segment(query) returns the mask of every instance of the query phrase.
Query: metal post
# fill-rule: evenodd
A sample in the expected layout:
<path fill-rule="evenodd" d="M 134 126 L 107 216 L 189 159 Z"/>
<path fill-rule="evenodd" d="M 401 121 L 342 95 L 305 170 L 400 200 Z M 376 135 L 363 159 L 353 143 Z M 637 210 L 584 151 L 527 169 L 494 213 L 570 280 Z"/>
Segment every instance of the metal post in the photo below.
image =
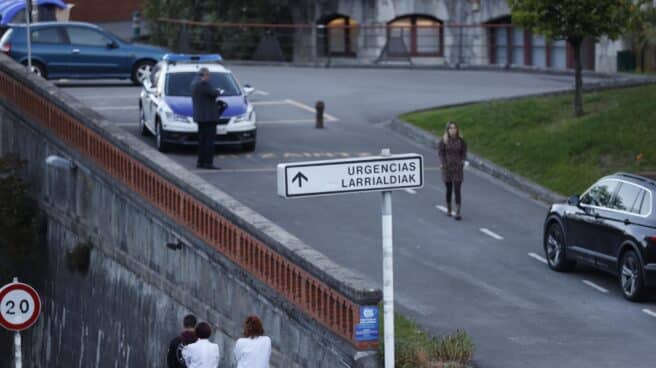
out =
<path fill-rule="evenodd" d="M 15 358 L 15 367 L 18 368 L 22 368 L 22 362 L 21 341 L 21 336 L 20 332 L 16 331 L 14 336 Z"/>
<path fill-rule="evenodd" d="M 19 331 L 16 331 L 14 337 L 15 360 L 15 367 L 18 368 L 22 368 L 22 360 L 21 339 L 21 335 Z M 14 283 L 18 283 L 18 278 L 14 276 L 13 281 Z"/>
<path fill-rule="evenodd" d="M 394 317 L 393 259 L 393 231 L 392 212 L 391 191 L 382 191 L 382 233 L 383 255 L 383 289 L 384 335 L 385 368 L 394 368 L 395 364 Z M 389 149 L 384 149 L 380 152 L 382 156 L 388 156 L 391 154 Z"/>
<path fill-rule="evenodd" d="M 31 44 L 31 35 L 30 26 L 31 18 L 30 20 L 31 15 L 29 9 L 31 8 L 32 4 L 31 0 L 25 0 L 26 2 L 26 9 L 25 13 L 26 19 L 26 34 L 27 40 L 26 38 L 27 48 L 27 61 L 28 69 L 31 73 L 32 71 Z"/>

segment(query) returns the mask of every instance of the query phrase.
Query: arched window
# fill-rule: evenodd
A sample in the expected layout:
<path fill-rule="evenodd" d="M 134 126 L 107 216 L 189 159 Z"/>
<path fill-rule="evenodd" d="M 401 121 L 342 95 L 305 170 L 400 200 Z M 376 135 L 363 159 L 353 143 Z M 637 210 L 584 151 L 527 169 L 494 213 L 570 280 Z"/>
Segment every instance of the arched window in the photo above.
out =
<path fill-rule="evenodd" d="M 325 26 L 324 30 L 319 35 L 324 54 L 332 56 L 355 56 L 357 43 L 357 22 L 353 19 L 347 16 L 341 15 L 331 15 L 333 16 L 325 17 L 319 22 Z"/>
<path fill-rule="evenodd" d="M 433 17 L 425 15 L 410 15 L 396 18 L 388 23 L 388 44 L 391 41 L 402 41 L 402 44 L 398 42 L 395 43 L 404 47 L 398 47 L 394 50 L 390 50 L 392 54 L 407 54 L 411 56 L 443 56 L 443 22 Z M 399 48 L 405 48 L 405 50 L 399 50 Z"/>

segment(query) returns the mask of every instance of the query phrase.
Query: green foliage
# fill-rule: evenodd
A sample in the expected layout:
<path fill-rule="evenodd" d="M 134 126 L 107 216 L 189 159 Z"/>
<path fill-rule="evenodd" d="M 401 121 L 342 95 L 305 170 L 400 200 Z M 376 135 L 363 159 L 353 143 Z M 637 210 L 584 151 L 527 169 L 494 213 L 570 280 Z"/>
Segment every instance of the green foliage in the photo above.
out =
<path fill-rule="evenodd" d="M 619 37 L 625 29 L 631 14 L 637 10 L 636 6 L 632 0 L 508 0 L 512 13 L 513 22 L 532 29 L 541 34 L 551 39 L 565 39 L 572 43 L 576 40 L 580 41 L 587 37 L 597 40 L 600 36 L 605 35 L 612 39 Z"/>
<path fill-rule="evenodd" d="M 395 366 L 399 368 L 464 368 L 468 367 L 473 356 L 474 350 L 474 344 L 466 332 L 458 331 L 453 334 L 435 338 L 421 330 L 415 322 L 397 314 L 395 318 Z M 380 332 L 381 340 L 379 355 L 384 360 L 384 346 L 383 342 L 384 330 L 381 322 Z M 383 315 L 381 307 L 380 315 Z"/>
<path fill-rule="evenodd" d="M 144 4 L 144 13 L 146 18 L 151 24 L 151 42 L 179 51 L 183 48 L 180 44 L 189 42 L 189 52 L 218 52 L 228 59 L 250 59 L 267 29 L 263 28 L 241 27 L 226 24 L 292 24 L 291 7 L 303 0 L 287 0 L 283 1 L 265 0 L 223 1 L 211 0 L 146 0 Z M 293 34 L 284 34 L 281 43 L 288 43 L 285 48 L 290 49 Z M 210 23 L 201 25 L 183 25 L 177 22 L 181 20 L 203 22 Z M 175 21 L 163 21 L 162 18 L 169 19 Z"/>
<path fill-rule="evenodd" d="M 619 171 L 636 172 L 656 172 L 656 146 L 653 141 L 656 136 L 656 105 L 650 102 L 656 100 L 656 84 L 640 87 L 612 90 L 587 94 L 584 100 L 590 112 L 582 118 L 574 118 L 568 112 L 570 95 L 485 103 L 414 113 L 403 116 L 405 120 L 439 136 L 446 121 L 453 120 L 458 122 L 471 150 L 510 170 L 564 195 L 580 193 L 601 176 Z"/>
<path fill-rule="evenodd" d="M 25 164 L 25 162 L 14 156 L 4 156 L 0 158 L 0 247 L 8 251 L 11 256 L 16 257 L 24 256 L 29 253 L 29 249 L 34 240 L 34 220 L 37 214 L 36 206 L 28 191 L 29 187 L 21 178 L 20 173 Z"/>
<path fill-rule="evenodd" d="M 625 40 L 630 46 L 638 57 L 640 64 L 640 70 L 645 73 L 645 56 L 648 47 L 656 45 L 656 8 L 654 8 L 653 4 L 645 4 L 636 8 L 637 10 L 633 12 L 629 22 L 628 32 L 625 36 Z"/>

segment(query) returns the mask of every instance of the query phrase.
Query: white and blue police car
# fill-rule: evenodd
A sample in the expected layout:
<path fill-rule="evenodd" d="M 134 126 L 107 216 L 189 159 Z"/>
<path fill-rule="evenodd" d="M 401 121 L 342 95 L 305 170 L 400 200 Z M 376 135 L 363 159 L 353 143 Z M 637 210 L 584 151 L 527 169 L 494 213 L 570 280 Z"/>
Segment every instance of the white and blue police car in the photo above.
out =
<path fill-rule="evenodd" d="M 169 150 L 172 145 L 196 145 L 198 141 L 198 127 L 192 117 L 193 110 L 190 85 L 201 67 L 206 67 L 210 73 L 210 84 L 221 91 L 219 99 L 228 105 L 218 121 L 215 143 L 219 145 L 240 145 L 245 151 L 254 151 L 256 143 L 256 113 L 247 96 L 253 92 L 253 88 L 248 85 L 241 87 L 231 72 L 221 64 L 221 55 L 199 55 L 167 54 L 152 69 L 150 73 L 142 81 L 143 86 L 139 101 L 139 115 L 141 134 L 145 136 L 154 135 L 157 149 L 162 152 Z"/>

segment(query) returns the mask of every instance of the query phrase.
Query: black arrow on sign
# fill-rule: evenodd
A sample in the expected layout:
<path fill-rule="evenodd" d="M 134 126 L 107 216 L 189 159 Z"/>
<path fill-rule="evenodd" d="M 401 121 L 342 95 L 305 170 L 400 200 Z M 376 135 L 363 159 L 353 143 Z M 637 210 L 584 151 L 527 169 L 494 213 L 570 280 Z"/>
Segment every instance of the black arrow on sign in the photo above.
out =
<path fill-rule="evenodd" d="M 299 188 L 302 188 L 302 184 L 303 180 L 308 181 L 309 181 L 308 179 L 303 173 L 299 172 L 293 177 L 292 182 L 293 183 L 298 180 L 298 184 Z"/>

